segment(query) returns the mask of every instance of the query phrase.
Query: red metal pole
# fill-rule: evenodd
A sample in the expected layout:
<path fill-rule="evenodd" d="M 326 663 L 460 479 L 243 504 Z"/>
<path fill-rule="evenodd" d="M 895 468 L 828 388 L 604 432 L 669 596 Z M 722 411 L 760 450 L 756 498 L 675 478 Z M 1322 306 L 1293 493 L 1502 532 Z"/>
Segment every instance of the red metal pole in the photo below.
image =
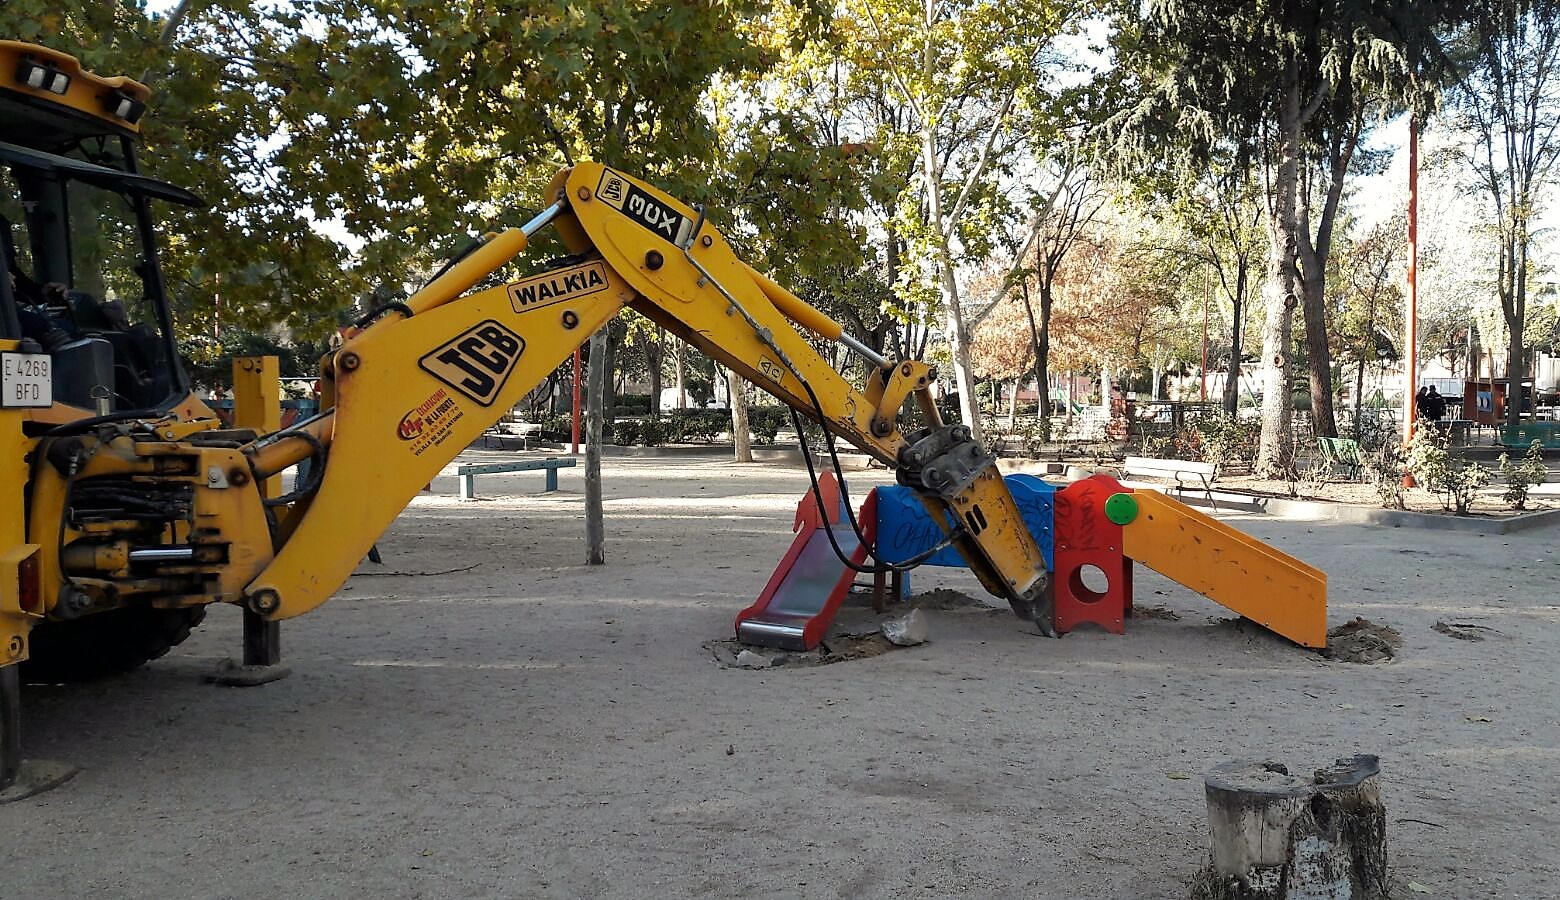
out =
<path fill-rule="evenodd" d="M 1405 444 L 1412 436 L 1417 416 L 1415 400 L 1417 377 L 1417 184 L 1419 126 L 1415 116 L 1411 116 L 1409 124 L 1408 159 L 1407 244 L 1407 305 L 1405 319 L 1405 348 L 1404 357 L 1406 369 L 1404 404 L 1404 438 Z M 1406 473 L 1404 479 L 1405 488 L 1415 486 L 1412 473 Z"/>
<path fill-rule="evenodd" d="M 577 347 L 573 354 L 572 405 L 572 421 L 571 426 L 572 446 L 571 453 L 577 455 L 580 451 L 581 415 L 581 350 Z"/>

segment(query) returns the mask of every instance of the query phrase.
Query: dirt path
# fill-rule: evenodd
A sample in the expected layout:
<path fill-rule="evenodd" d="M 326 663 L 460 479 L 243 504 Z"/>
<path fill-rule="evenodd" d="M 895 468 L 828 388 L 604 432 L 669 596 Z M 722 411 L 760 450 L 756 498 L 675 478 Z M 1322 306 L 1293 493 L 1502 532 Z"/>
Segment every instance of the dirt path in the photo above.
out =
<path fill-rule="evenodd" d="M 238 646 L 237 611 L 214 609 L 209 625 L 171 657 L 117 681 L 26 691 L 26 753 L 82 763 L 86 771 L 61 789 L 0 811 L 10 850 L 0 888 L 5 897 L 756 897 L 1180 897 L 1206 851 L 1201 772 L 1232 757 L 1271 757 L 1302 769 L 1359 751 L 1381 755 L 1394 872 L 1446 898 L 1559 896 L 1560 701 L 1554 689 L 1560 618 L 1552 528 L 1501 538 L 1234 517 L 1233 522 L 1330 573 L 1333 625 L 1361 615 L 1403 635 L 1395 661 L 1368 666 L 1331 661 L 1221 619 L 1221 608 L 1140 568 L 1137 603 L 1165 611 L 1131 621 L 1126 638 L 1085 631 L 1048 641 L 1010 615 L 930 609 L 931 643 L 836 665 L 754 671 L 718 667 L 704 643 L 729 636 L 733 615 L 756 595 L 784 549 L 804 472 L 705 460 L 611 459 L 608 464 L 608 566 L 585 568 L 580 470 L 563 470 L 560 493 L 541 495 L 539 474 L 480 477 L 481 503 L 458 504 L 450 477 L 406 511 L 382 542 L 385 566 L 367 566 L 322 610 L 283 627 L 291 679 L 254 690 L 208 688 L 199 676 Z M 913 586 L 981 593 L 966 572 L 921 570 Z M 1479 642 L 1433 630 L 1437 621 L 1481 626 Z M 852 476 L 864 490 L 881 472 Z"/>

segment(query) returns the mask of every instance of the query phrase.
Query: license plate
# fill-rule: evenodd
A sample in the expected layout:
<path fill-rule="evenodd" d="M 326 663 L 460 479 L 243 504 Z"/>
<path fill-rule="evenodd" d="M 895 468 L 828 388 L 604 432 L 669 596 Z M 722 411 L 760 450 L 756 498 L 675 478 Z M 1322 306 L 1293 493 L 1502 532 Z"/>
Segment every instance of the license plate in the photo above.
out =
<path fill-rule="evenodd" d="M 45 408 L 52 405 L 52 386 L 51 357 L 47 354 L 5 352 L 0 354 L 0 408 Z"/>

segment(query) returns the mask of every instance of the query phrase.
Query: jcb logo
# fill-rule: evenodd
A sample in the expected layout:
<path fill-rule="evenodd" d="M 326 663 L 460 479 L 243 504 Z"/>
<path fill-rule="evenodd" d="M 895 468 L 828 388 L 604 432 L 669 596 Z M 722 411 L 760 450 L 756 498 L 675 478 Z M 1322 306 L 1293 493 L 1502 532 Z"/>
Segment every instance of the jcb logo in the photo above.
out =
<path fill-rule="evenodd" d="M 525 348 L 525 342 L 520 336 L 494 320 L 486 320 L 421 358 L 419 364 L 423 370 L 484 407 L 492 405 L 517 363 Z"/>

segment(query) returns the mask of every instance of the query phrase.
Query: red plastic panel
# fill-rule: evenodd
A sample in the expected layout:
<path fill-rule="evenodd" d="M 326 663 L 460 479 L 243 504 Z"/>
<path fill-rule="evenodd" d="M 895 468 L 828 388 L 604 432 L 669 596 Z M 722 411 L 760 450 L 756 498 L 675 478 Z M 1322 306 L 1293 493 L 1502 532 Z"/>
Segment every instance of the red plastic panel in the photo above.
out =
<path fill-rule="evenodd" d="M 1094 622 L 1112 633 L 1124 634 L 1124 620 L 1130 613 L 1132 598 L 1132 562 L 1123 554 L 1122 527 L 1110 521 L 1103 510 L 1106 502 L 1113 494 L 1133 492 L 1108 475 L 1096 474 L 1069 485 L 1055 494 L 1054 627 L 1059 634 L 1065 634 L 1081 622 Z M 1099 572 L 1089 572 L 1085 567 L 1091 566 Z"/>

